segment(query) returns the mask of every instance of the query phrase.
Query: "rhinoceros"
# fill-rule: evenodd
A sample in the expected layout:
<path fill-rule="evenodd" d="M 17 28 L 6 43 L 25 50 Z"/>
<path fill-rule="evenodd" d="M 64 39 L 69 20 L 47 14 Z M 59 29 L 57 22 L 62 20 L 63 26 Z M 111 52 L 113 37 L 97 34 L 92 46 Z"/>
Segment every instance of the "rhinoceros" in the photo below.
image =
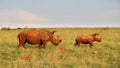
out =
<path fill-rule="evenodd" d="M 62 39 L 57 38 L 59 37 L 54 36 L 55 31 L 50 31 L 46 29 L 42 29 L 44 30 L 28 30 L 20 32 L 17 37 L 18 37 L 19 41 L 18 49 L 19 48 L 23 46 L 26 50 L 26 48 L 25 43 L 28 42 L 26 43 L 33 44 L 40 44 L 38 45 L 39 49 L 43 44 L 45 49 L 47 46 L 47 42 L 50 41 L 55 45 L 57 46 L 62 40 Z"/>
<path fill-rule="evenodd" d="M 90 48 L 91 46 L 92 48 L 93 44 L 94 41 L 101 42 L 101 38 L 100 38 L 98 33 L 94 33 L 96 34 L 84 35 L 82 35 L 78 36 L 75 40 L 75 46 L 78 45 L 80 47 L 81 42 L 83 44 L 90 44 Z"/>

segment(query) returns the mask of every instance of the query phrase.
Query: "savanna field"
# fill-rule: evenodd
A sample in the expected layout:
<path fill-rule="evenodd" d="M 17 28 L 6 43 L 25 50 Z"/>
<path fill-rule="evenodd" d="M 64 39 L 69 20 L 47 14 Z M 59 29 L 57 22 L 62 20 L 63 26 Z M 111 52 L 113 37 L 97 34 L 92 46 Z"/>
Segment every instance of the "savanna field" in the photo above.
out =
<path fill-rule="evenodd" d="M 22 31 L 27 30 L 25 29 L 4 30 L 0 30 L 0 68 L 120 68 L 120 28 L 46 28 L 49 29 L 51 31 L 55 30 L 56 31 L 55 36 L 60 36 L 61 39 L 62 37 L 62 41 L 58 46 L 54 46 L 51 42 L 48 42 L 47 47 L 45 50 L 43 47 L 39 48 L 35 45 L 26 44 L 27 49 L 24 49 L 22 46 L 19 50 L 18 47 L 18 42 L 17 35 Z M 83 34 L 87 35 L 88 34 L 92 34 L 94 33 L 99 33 L 99 34 L 102 39 L 102 41 L 100 42 L 94 42 L 94 46 L 91 48 L 90 49 L 89 44 L 81 44 L 81 47 L 76 47 L 74 46 L 75 42 L 75 38 L 79 35 Z"/>

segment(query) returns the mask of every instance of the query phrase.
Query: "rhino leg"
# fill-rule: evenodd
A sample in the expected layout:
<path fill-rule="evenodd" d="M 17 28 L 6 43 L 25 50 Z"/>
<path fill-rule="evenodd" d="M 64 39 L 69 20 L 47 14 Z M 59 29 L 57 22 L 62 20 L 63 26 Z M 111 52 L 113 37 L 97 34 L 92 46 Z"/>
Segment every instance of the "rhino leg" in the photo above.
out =
<path fill-rule="evenodd" d="M 25 44 L 19 43 L 18 48 L 22 47 L 23 46 L 26 50 L 26 48 Z"/>
<path fill-rule="evenodd" d="M 41 47 L 43 43 L 41 42 L 38 46 L 38 48 L 42 48 Z"/>
<path fill-rule="evenodd" d="M 90 48 L 92 48 L 93 44 L 92 42 L 90 43 L 88 44 L 90 44 Z"/>
<path fill-rule="evenodd" d="M 19 43 L 18 48 L 22 47 L 24 43 L 24 41 L 19 39 Z"/>
<path fill-rule="evenodd" d="M 26 49 L 27 49 L 24 43 L 23 47 Z"/>
<path fill-rule="evenodd" d="M 79 40 L 77 40 L 76 43 L 78 46 L 79 48 L 80 46 L 81 41 Z"/>
<path fill-rule="evenodd" d="M 78 47 L 80 47 L 80 42 L 78 42 Z"/>
<path fill-rule="evenodd" d="M 76 39 L 74 46 L 78 45 L 78 41 Z"/>
<path fill-rule="evenodd" d="M 19 43 L 18 48 L 22 47 L 22 44 Z"/>
<path fill-rule="evenodd" d="M 79 45 L 77 46 L 80 47 L 80 45 L 81 41 L 77 39 L 76 39 L 74 47 L 75 46 Z"/>
<path fill-rule="evenodd" d="M 25 45 L 26 41 L 26 38 L 20 36 L 19 39 L 19 43 L 18 48 L 22 47 L 22 46 L 26 49 Z"/>
<path fill-rule="evenodd" d="M 39 43 L 38 48 L 41 48 L 41 45 Z"/>
<path fill-rule="evenodd" d="M 47 46 L 47 41 L 44 40 L 43 42 L 44 46 L 45 49 Z"/>
<path fill-rule="evenodd" d="M 25 43 L 27 42 L 19 42 L 18 48 L 22 47 L 22 46 L 26 49 Z"/>

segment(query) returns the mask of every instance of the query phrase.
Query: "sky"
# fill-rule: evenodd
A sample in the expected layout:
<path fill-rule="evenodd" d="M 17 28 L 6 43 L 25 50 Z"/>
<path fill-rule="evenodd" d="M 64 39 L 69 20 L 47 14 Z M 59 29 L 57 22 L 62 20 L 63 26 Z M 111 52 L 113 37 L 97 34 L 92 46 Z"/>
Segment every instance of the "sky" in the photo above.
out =
<path fill-rule="evenodd" d="M 5 27 L 17 28 L 18 27 L 54 27 L 104 27 L 108 26 L 113 27 L 120 27 L 120 0 L 0 0 L 0 28 Z"/>

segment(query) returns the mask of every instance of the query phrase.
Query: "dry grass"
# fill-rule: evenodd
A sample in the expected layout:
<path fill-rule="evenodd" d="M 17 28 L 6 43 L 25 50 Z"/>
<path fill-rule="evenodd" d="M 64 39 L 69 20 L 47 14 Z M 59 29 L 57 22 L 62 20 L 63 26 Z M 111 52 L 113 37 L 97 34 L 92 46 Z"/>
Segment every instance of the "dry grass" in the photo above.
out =
<path fill-rule="evenodd" d="M 49 42 L 48 43 L 47 49 L 41 48 L 39 49 L 35 46 L 33 46 L 26 43 L 27 49 L 22 48 L 18 49 L 17 47 L 18 45 L 17 34 L 24 30 L 0 30 L 0 67 L 5 68 L 26 68 L 120 68 L 120 35 L 120 28 L 109 28 L 105 30 L 102 28 L 48 28 L 51 30 L 55 30 L 57 31 L 55 35 L 59 35 L 63 40 L 59 45 L 60 46 L 55 46 Z M 89 45 L 81 44 L 83 45 L 79 48 L 80 47 L 75 47 L 73 46 L 75 42 L 76 41 L 74 41 L 77 36 L 81 34 L 90 34 L 92 33 L 100 33 L 101 39 L 102 37 L 102 42 L 99 43 L 95 42 L 93 48 L 89 48 Z M 61 47 L 65 48 L 65 50 L 58 50 L 58 48 L 62 48 Z"/>

